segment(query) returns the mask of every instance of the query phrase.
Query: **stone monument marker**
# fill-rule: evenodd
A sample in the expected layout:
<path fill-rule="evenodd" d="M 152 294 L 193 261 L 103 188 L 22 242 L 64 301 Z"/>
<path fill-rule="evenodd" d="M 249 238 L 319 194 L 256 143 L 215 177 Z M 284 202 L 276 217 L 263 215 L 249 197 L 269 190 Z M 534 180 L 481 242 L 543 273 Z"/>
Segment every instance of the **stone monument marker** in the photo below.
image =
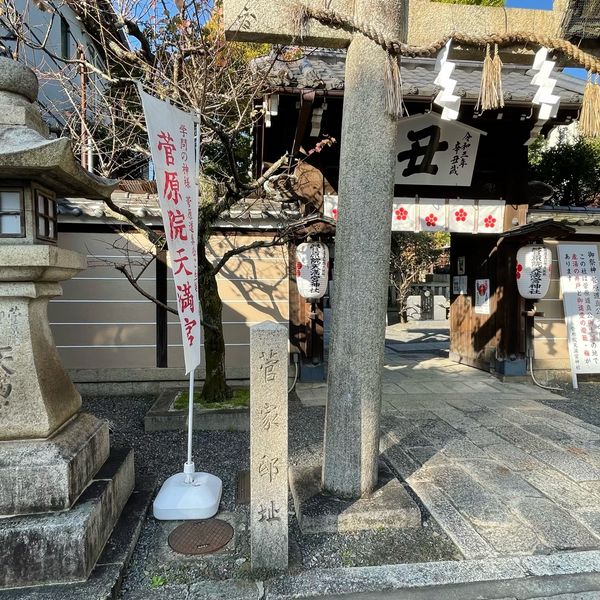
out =
<path fill-rule="evenodd" d="M 348 47 L 346 68 L 340 163 L 339 203 L 342 207 L 336 230 L 335 298 L 329 366 L 324 461 L 322 472 L 322 486 L 325 491 L 342 498 L 358 498 L 373 492 L 378 479 L 379 431 L 387 290 L 387 284 L 397 131 L 397 124 L 386 112 L 384 79 L 386 52 L 361 34 L 352 35 L 311 22 L 306 35 L 300 40 L 295 37 L 292 10 L 297 3 L 291 0 L 224 0 L 225 23 L 228 38 L 233 40 L 304 44 L 328 47 Z M 402 35 L 405 2 L 401 0 L 332 0 L 327 7 L 369 23 L 391 37 L 399 39 Z M 312 0 L 306 4 L 323 7 L 323 1 Z"/>
<path fill-rule="evenodd" d="M 250 522 L 251 532 L 251 569 L 285 570 L 288 566 L 288 335 L 287 327 L 271 322 L 264 322 L 252 327 L 250 331 L 250 397 L 251 458 L 250 463 L 251 483 Z"/>
<path fill-rule="evenodd" d="M 76 162 L 68 139 L 48 140 L 37 106 L 38 81 L 32 70 L 14 61 L 0 57 L 0 563 L 0 588 L 86 580 L 95 565 L 132 490 L 134 479 L 132 450 L 111 451 L 107 423 L 91 415 L 80 413 L 81 398 L 61 363 L 48 323 L 47 308 L 48 300 L 63 293 L 59 284 L 87 267 L 85 257 L 57 246 L 56 194 L 102 199 L 109 196 L 115 183 L 92 176 Z"/>

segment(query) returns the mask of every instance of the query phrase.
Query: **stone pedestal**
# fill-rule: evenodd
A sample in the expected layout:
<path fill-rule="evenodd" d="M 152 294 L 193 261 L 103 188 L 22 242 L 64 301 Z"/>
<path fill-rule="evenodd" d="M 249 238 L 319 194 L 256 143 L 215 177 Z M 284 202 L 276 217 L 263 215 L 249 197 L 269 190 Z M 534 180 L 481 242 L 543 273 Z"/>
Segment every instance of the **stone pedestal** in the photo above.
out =
<path fill-rule="evenodd" d="M 59 282 L 71 277 L 86 266 L 85 256 L 48 245 L 16 246 L 0 244 L 0 515 L 1 519 L 0 538 L 0 587 L 18 587 L 87 579 L 134 487 L 133 454 L 130 450 L 110 452 L 108 425 L 92 415 L 79 413 L 81 398 L 62 366 L 48 323 L 47 306 L 49 299 L 62 293 Z"/>
<path fill-rule="evenodd" d="M 69 278 L 86 267 L 86 258 L 74 252 L 47 245 L 26 246 L 0 245 L 0 440 L 31 438 L 46 438 L 73 415 L 81 407 L 81 398 L 64 369 L 54 343 L 47 316 L 47 304 L 51 298 L 63 294 L 58 282 Z"/>
<path fill-rule="evenodd" d="M 133 489 L 134 475 L 133 452 L 129 450 L 114 450 L 101 469 L 92 479 L 75 504 L 66 511 L 29 516 L 18 516 L 2 519 L 0 530 L 0 587 L 20 587 L 60 582 L 84 581 L 89 576 L 105 545 L 121 512 Z"/>
<path fill-rule="evenodd" d="M 22 515 L 52 511 L 62 511 L 70 508 L 109 457 L 109 435 L 107 423 L 91 415 L 79 413 L 47 440 L 20 440 L 0 442 L 0 515 Z"/>
<path fill-rule="evenodd" d="M 321 482 L 321 465 L 290 469 L 290 485 L 296 514 L 302 534 L 348 532 L 352 531 L 403 528 L 421 528 L 421 511 L 404 487 L 384 465 L 380 464 L 377 483 L 372 493 L 357 500 L 342 500 L 323 492 Z"/>

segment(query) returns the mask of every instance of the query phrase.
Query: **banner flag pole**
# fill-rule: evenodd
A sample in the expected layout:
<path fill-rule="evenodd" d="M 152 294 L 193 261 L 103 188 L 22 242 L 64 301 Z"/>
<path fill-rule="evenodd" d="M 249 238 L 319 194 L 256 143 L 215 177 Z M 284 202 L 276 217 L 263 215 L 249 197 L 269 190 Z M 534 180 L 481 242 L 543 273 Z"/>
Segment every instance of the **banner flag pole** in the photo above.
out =
<path fill-rule="evenodd" d="M 194 479 L 195 466 L 192 455 L 193 429 L 194 405 L 194 380 L 195 368 L 190 372 L 189 381 L 188 414 L 188 429 L 187 452 L 187 461 L 184 466 L 184 472 L 186 475 L 185 483 L 193 483 Z"/>
<path fill-rule="evenodd" d="M 218 510 L 222 492 L 222 481 L 210 473 L 196 472 L 192 454 L 194 423 L 194 374 L 201 361 L 201 322 L 198 283 L 198 202 L 197 157 L 200 134 L 193 115 L 144 92 L 140 84 L 138 88 L 144 111 L 157 184 L 162 219 L 173 275 L 184 353 L 185 371 L 189 377 L 187 460 L 183 466 L 183 471 L 169 477 L 163 484 L 153 503 L 154 518 L 165 520 L 204 519 L 214 516 Z"/>

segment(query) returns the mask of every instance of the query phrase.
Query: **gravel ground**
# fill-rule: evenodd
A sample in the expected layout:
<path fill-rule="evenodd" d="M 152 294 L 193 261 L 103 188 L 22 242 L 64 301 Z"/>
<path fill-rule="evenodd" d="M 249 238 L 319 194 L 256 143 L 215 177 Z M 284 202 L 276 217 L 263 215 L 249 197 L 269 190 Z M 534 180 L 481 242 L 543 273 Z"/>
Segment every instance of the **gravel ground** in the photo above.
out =
<path fill-rule="evenodd" d="M 236 432 L 195 432 L 194 445 L 196 469 L 210 472 L 222 478 L 223 488 L 220 517 L 232 523 L 236 532 L 234 541 L 220 553 L 207 557 L 186 557 L 173 553 L 168 546 L 166 537 L 175 524 L 157 521 L 148 515 L 123 584 L 122 599 L 127 600 L 168 596 L 169 600 L 187 597 L 187 592 L 194 583 L 232 579 L 239 580 L 250 579 L 249 564 L 248 507 L 235 505 L 235 484 L 238 472 L 249 469 L 249 434 Z M 435 522 L 424 512 L 423 528 L 418 529 L 374 531 L 342 534 L 317 534 L 304 536 L 300 533 L 290 502 L 290 571 L 295 572 L 318 567 L 357 566 L 456 559 L 461 558 L 455 547 Z M 85 399 L 84 409 L 108 420 L 111 426 L 113 446 L 128 445 L 134 447 L 136 464 L 136 486 L 140 489 L 152 489 L 170 475 L 181 470 L 186 451 L 186 432 L 143 432 L 143 418 L 155 399 L 151 397 L 117 398 L 95 398 Z M 311 465 L 322 452 L 324 409 L 302 407 L 295 398 L 290 404 L 290 463 L 296 465 Z"/>
<path fill-rule="evenodd" d="M 579 389 L 575 390 L 569 385 L 562 386 L 565 390 L 561 392 L 556 392 L 558 395 L 556 399 L 550 400 L 541 400 L 540 402 L 551 407 L 571 415 L 593 425 L 600 426 L 600 382 L 579 382 Z"/>

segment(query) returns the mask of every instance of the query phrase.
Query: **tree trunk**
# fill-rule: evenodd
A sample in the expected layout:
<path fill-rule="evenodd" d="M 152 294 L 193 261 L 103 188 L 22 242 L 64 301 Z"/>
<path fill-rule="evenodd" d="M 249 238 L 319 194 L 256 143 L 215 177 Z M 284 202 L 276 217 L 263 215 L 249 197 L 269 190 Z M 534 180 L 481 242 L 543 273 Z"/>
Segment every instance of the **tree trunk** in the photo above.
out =
<path fill-rule="evenodd" d="M 225 362 L 225 345 L 222 321 L 222 302 L 219 295 L 216 277 L 212 270 L 212 265 L 207 259 L 204 245 L 200 243 L 198 249 L 199 281 L 199 294 L 203 321 L 206 323 L 203 328 L 204 336 L 204 345 L 206 369 L 206 377 L 202 392 L 202 400 L 207 403 L 222 402 L 231 397 L 231 392 L 226 383 Z"/>

